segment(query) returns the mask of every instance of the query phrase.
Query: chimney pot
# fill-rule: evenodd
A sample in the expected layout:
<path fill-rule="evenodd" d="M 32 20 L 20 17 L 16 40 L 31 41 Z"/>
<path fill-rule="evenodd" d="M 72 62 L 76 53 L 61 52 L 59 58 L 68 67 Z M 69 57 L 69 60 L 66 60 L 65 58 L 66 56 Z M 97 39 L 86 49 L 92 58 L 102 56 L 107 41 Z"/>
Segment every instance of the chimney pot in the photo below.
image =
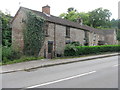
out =
<path fill-rule="evenodd" d="M 42 7 L 42 12 L 47 14 L 50 15 L 50 6 L 47 5 Z"/>
<path fill-rule="evenodd" d="M 80 25 L 83 25 L 83 21 L 82 18 L 78 18 L 77 21 Z"/>

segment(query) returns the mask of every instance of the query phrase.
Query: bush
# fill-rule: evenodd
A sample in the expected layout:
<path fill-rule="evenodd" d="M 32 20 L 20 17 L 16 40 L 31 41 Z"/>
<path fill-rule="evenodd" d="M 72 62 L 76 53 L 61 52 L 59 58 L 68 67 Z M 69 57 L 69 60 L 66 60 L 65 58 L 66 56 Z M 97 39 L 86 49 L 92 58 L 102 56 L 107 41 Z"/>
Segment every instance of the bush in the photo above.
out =
<path fill-rule="evenodd" d="M 29 61 L 34 60 L 38 60 L 43 59 L 43 57 L 39 57 L 27 56 L 23 56 L 20 52 L 16 51 L 15 51 L 10 47 L 2 47 L 2 62 L 3 66 L 5 64 L 11 64 L 21 62 Z M 1 48 L 0 47 L 0 49 L 1 49 Z"/>
<path fill-rule="evenodd" d="M 2 61 L 2 45 L 0 45 L 0 64 Z"/>
<path fill-rule="evenodd" d="M 64 54 L 66 55 L 64 56 L 75 56 L 76 53 L 75 52 L 77 51 L 77 47 L 76 49 L 75 45 L 69 44 L 67 45 L 66 45 Z"/>
<path fill-rule="evenodd" d="M 120 45 L 109 45 L 95 46 L 74 46 L 68 45 L 65 47 L 64 54 L 66 56 L 77 56 L 82 55 L 93 54 L 97 54 L 107 52 L 119 52 L 120 50 Z"/>
<path fill-rule="evenodd" d="M 20 58 L 22 54 L 19 52 L 12 50 L 12 48 L 10 47 L 5 47 L 7 46 L 3 47 L 2 48 L 2 62 L 5 63 L 11 61 L 15 59 L 19 59 Z"/>
<path fill-rule="evenodd" d="M 72 42 L 69 44 L 76 46 L 80 46 L 80 43 L 76 41 Z"/>

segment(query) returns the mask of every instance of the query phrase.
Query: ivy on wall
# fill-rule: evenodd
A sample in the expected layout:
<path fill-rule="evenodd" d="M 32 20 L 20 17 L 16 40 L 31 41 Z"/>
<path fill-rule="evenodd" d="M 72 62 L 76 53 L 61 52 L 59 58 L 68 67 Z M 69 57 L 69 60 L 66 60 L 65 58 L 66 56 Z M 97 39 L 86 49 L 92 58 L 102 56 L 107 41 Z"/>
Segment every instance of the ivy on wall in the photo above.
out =
<path fill-rule="evenodd" d="M 44 41 L 45 36 L 44 33 L 44 29 L 45 19 L 35 14 L 30 11 L 28 11 L 27 14 L 27 18 L 25 22 L 26 25 L 24 26 L 26 27 L 24 31 L 24 53 L 25 55 L 34 56 L 38 56 L 39 53 L 41 48 L 42 48 Z"/>

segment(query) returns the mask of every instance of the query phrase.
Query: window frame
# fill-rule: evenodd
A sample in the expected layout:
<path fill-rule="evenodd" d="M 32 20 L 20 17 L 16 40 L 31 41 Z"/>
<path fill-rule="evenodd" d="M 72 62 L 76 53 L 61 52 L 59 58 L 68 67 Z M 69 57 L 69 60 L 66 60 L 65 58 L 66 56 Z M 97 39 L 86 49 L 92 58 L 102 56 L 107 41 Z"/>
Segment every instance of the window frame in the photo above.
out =
<path fill-rule="evenodd" d="M 68 26 L 66 26 L 66 38 L 70 38 L 70 27 Z"/>

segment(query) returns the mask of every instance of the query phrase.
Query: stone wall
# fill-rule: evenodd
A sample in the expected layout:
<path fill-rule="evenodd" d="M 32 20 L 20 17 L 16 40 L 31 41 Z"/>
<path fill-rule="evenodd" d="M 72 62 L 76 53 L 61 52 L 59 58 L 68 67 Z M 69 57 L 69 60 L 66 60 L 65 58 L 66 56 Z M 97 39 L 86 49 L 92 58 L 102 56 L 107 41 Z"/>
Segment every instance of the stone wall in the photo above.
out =
<path fill-rule="evenodd" d="M 56 54 L 64 54 L 65 43 L 66 31 L 66 26 L 58 25 L 56 25 L 56 37 L 55 35 L 56 39 Z"/>
<path fill-rule="evenodd" d="M 23 8 L 20 8 L 17 13 L 15 17 L 14 18 L 13 22 L 12 23 L 12 45 L 13 49 L 18 50 L 22 52 L 22 51 L 24 47 L 23 33 L 23 29 L 25 26 L 24 27 L 24 22 L 23 22 L 26 18 L 25 12 Z"/>
<path fill-rule="evenodd" d="M 46 58 L 48 55 L 48 41 L 53 41 L 53 52 L 55 52 L 55 56 L 57 56 L 57 54 L 62 55 L 64 54 L 64 50 L 66 43 L 67 40 L 70 40 L 71 42 L 75 41 L 79 41 L 80 43 L 80 44 L 84 45 L 84 41 L 85 35 L 84 31 L 79 29 L 74 28 L 70 28 L 70 38 L 66 38 L 66 26 L 56 24 L 52 23 L 49 23 L 48 28 L 48 35 L 45 39 L 44 45 L 43 46 L 39 54 L 40 56 L 44 56 L 45 52 L 46 54 Z M 54 35 L 55 33 L 55 37 Z"/>
<path fill-rule="evenodd" d="M 105 40 L 108 45 L 113 45 L 117 44 L 116 32 L 115 32 L 112 34 L 105 35 Z"/>
<path fill-rule="evenodd" d="M 44 56 L 45 52 L 46 54 L 46 58 L 48 55 L 48 41 L 53 41 L 53 46 L 54 44 L 54 25 L 56 24 L 52 23 L 49 23 L 48 26 L 48 36 L 46 37 L 45 38 L 44 44 L 40 51 L 39 55 L 42 56 Z M 54 50 L 54 45 L 53 47 L 53 52 Z"/>
<path fill-rule="evenodd" d="M 84 45 L 85 32 L 82 30 L 74 28 L 70 28 L 70 40 L 73 41 L 80 41 L 78 42 L 82 45 Z"/>

